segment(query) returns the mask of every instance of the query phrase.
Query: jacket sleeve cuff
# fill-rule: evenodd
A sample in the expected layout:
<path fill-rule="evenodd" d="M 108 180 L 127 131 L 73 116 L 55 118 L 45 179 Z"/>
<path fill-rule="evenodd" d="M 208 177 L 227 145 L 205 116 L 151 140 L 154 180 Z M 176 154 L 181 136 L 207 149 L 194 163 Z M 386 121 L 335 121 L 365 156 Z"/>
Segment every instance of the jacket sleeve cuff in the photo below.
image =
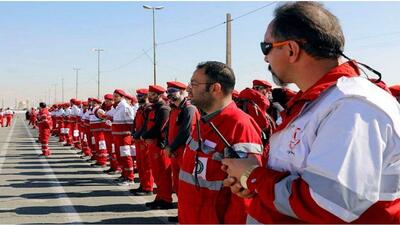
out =
<path fill-rule="evenodd" d="M 265 179 L 264 175 L 265 176 L 267 172 L 267 169 L 261 166 L 256 168 L 250 173 L 250 174 L 247 180 L 247 186 L 250 191 L 255 191 L 259 182 L 260 180 L 261 182 L 263 178 Z"/>
<path fill-rule="evenodd" d="M 276 182 L 278 182 L 282 179 L 291 174 L 288 172 L 281 172 L 277 171 L 264 167 L 260 166 L 260 167 L 254 169 L 250 174 L 248 178 L 246 183 L 249 190 L 258 192 L 258 188 L 262 186 L 263 188 L 267 186 L 268 187 L 274 188 Z"/>

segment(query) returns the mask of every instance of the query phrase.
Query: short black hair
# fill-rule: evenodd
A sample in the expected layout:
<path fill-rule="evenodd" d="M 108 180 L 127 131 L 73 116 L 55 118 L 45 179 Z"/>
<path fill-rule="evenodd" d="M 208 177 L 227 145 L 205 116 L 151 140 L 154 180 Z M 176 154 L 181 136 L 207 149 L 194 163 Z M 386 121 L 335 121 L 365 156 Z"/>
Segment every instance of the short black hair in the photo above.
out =
<path fill-rule="evenodd" d="M 215 61 L 207 61 L 198 64 L 196 69 L 203 69 L 206 76 L 207 76 L 209 84 L 210 83 L 220 83 L 222 90 L 225 95 L 231 94 L 234 89 L 235 83 L 235 76 L 233 71 L 230 67 L 225 64 L 221 62 Z M 207 90 L 208 90 L 211 84 L 206 85 Z"/>
<path fill-rule="evenodd" d="M 39 103 L 40 108 L 46 108 L 46 103 L 42 102 Z"/>
<path fill-rule="evenodd" d="M 301 1 L 299 2 L 290 2 L 284 3 L 275 9 L 274 14 L 275 17 L 272 22 L 271 26 L 272 29 L 271 34 L 277 41 L 292 40 L 303 40 L 304 42 L 298 42 L 302 48 L 311 56 L 317 59 L 323 59 L 325 58 L 336 59 L 340 57 L 344 50 L 345 39 L 338 19 L 321 4 L 316 2 Z"/>

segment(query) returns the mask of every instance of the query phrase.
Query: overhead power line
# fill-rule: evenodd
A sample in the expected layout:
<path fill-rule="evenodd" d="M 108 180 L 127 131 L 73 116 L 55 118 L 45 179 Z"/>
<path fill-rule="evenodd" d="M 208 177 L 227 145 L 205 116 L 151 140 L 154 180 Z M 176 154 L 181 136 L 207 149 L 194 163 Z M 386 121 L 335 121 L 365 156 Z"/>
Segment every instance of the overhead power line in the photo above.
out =
<path fill-rule="evenodd" d="M 144 52 L 132 59 L 128 62 L 112 69 L 104 71 L 100 71 L 103 73 L 107 73 L 116 71 L 123 68 L 124 67 L 125 67 L 135 62 L 145 55 L 153 48 L 149 48 L 146 50 L 144 50 Z"/>
<path fill-rule="evenodd" d="M 167 41 L 161 42 L 157 44 L 158 46 L 165 45 L 180 41 L 197 35 L 214 29 L 223 25 L 227 23 L 227 21 L 225 21 L 209 27 L 193 33 L 186 35 L 182 36 L 182 37 Z M 250 11 L 231 19 L 230 22 L 233 21 L 237 20 L 244 17 L 254 13 L 265 8 L 270 6 L 276 3 L 277 2 L 272 2 L 263 6 Z"/>
<path fill-rule="evenodd" d="M 184 35 L 181 37 L 167 41 L 161 42 L 158 43 L 157 46 L 161 46 L 166 45 L 180 41 L 206 32 L 217 28 L 227 23 L 227 20 L 222 22 L 214 25 L 203 29 L 201 30 L 190 34 Z M 151 50 L 153 48 L 151 47 L 146 50 L 128 62 L 110 70 L 102 71 L 102 73 L 107 73 L 116 71 L 121 69 L 133 63 L 138 60 L 145 55 L 147 55 L 147 52 Z M 231 19 L 230 21 L 234 21 L 240 19 L 270 6 L 278 2 L 275 1 L 273 2 L 269 3 L 258 8 L 254 9 L 236 17 Z"/>

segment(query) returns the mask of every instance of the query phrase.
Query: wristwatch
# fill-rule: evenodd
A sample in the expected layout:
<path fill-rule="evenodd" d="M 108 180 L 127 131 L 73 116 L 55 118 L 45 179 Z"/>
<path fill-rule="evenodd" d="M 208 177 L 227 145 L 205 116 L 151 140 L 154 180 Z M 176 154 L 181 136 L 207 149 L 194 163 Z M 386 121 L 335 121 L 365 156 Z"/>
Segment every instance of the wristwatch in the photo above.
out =
<path fill-rule="evenodd" d="M 247 182 L 248 179 L 250 175 L 254 169 L 259 167 L 259 165 L 254 165 L 250 167 L 240 176 L 240 182 L 243 188 L 248 189 Z"/>

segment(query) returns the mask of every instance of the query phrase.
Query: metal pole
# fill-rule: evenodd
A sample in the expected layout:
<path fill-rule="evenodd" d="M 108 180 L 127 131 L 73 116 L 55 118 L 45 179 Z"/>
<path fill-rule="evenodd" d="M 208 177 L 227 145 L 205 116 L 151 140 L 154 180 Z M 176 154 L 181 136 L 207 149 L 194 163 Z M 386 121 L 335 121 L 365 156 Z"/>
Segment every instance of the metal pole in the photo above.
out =
<path fill-rule="evenodd" d="M 155 86 L 157 82 L 156 79 L 156 46 L 155 37 L 156 39 L 155 34 L 155 10 L 156 9 L 152 8 L 153 24 L 153 68 L 154 84 Z"/>
<path fill-rule="evenodd" d="M 57 84 L 54 84 L 54 103 L 58 102 L 57 101 L 57 91 L 56 93 L 57 88 Z"/>
<path fill-rule="evenodd" d="M 98 92 L 97 97 L 99 100 L 100 96 L 100 50 L 98 50 Z"/>
<path fill-rule="evenodd" d="M 98 98 L 100 98 L 100 52 L 105 50 L 97 48 L 95 49 L 92 50 L 95 51 L 96 51 L 98 55 L 97 54 L 98 66 Z"/>
<path fill-rule="evenodd" d="M 51 88 L 49 88 L 48 92 L 49 90 L 48 95 L 48 101 L 47 105 L 49 105 L 51 100 Z"/>
<path fill-rule="evenodd" d="M 228 13 L 226 15 L 226 65 L 230 67 L 231 67 L 231 15 L 232 14 Z"/>
<path fill-rule="evenodd" d="M 61 86 L 62 84 L 62 102 L 64 102 L 64 78 L 62 78 L 61 81 L 62 81 Z"/>
<path fill-rule="evenodd" d="M 76 94 L 75 98 L 78 99 L 78 73 L 80 69 L 81 68 L 72 68 L 75 70 L 76 74 Z"/>

